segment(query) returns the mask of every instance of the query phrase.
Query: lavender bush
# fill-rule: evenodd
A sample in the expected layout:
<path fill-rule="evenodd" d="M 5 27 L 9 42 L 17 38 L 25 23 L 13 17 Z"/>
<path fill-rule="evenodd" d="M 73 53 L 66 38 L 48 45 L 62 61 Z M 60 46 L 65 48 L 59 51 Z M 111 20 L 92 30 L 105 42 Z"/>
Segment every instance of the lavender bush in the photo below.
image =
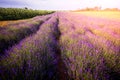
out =
<path fill-rule="evenodd" d="M 31 35 L 31 34 L 36 32 L 39 28 L 39 27 L 42 23 L 48 19 L 49 19 L 50 16 L 46 16 L 40 17 L 39 16 L 32 19 L 28 20 L 22 22 L 9 25 L 5 27 L 1 27 L 0 34 L 0 46 L 1 44 L 0 49 L 0 54 L 3 54 L 5 50 L 6 49 L 7 49 L 11 46 L 15 44 L 27 36 Z"/>
<path fill-rule="evenodd" d="M 113 26 L 114 25 L 119 22 L 113 21 L 115 22 L 109 20 L 96 18 L 86 16 L 73 13 L 69 13 L 65 12 L 67 13 L 60 13 L 59 16 L 59 26 L 61 33 L 60 41 L 62 57 L 69 71 L 68 72 L 69 75 L 75 80 L 119 80 L 120 74 L 120 54 L 119 56 L 120 50 L 120 43 L 119 45 L 120 37 L 115 37 L 119 35 L 118 34 L 114 34 L 115 36 L 108 34 L 112 33 L 112 30 L 106 27 L 104 28 L 100 28 L 102 27 L 98 25 L 101 24 L 103 24 L 107 26 L 109 26 L 110 24 L 108 25 L 107 22 L 111 22 Z M 99 35 L 100 33 L 104 33 L 102 32 L 100 32 L 97 34 L 98 33 L 93 31 L 100 29 L 104 31 L 105 28 L 106 32 L 102 35 Z M 120 24 L 120 22 L 118 26 L 114 26 L 116 29 Z M 114 40 L 117 43 L 115 44 L 114 45 Z M 110 36 L 108 36 L 105 35 L 109 35 Z"/>

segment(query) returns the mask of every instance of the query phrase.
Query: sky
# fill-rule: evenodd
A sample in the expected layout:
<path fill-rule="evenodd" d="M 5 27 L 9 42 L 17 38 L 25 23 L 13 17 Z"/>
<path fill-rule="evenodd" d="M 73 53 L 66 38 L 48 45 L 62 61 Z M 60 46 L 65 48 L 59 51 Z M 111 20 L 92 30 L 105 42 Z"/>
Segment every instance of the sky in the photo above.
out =
<path fill-rule="evenodd" d="M 28 7 L 26 8 L 35 9 L 50 10 L 75 10 L 84 8 L 88 7 L 92 7 L 90 8 L 97 6 L 104 8 L 102 9 L 107 8 L 119 8 L 120 10 L 120 6 L 119 3 L 120 5 L 120 0 L 0 0 L 0 7 L 8 7 L 21 8 Z"/>

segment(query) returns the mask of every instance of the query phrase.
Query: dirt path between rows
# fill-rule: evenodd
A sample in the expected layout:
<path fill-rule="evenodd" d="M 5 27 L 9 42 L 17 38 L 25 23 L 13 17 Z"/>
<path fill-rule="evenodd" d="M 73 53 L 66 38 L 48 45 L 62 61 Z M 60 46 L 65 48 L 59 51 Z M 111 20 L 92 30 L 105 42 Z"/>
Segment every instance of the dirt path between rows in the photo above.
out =
<path fill-rule="evenodd" d="M 57 25 L 57 31 L 59 35 L 60 36 L 56 38 L 57 43 L 58 43 L 57 47 L 55 51 L 55 55 L 57 62 L 57 68 L 58 74 L 59 76 L 58 75 L 59 79 L 57 80 L 70 80 L 70 77 L 67 72 L 67 68 L 65 64 L 62 59 L 61 52 L 59 44 L 59 40 L 61 35 L 61 33 L 58 26 L 59 24 L 59 20 L 56 22 L 58 22 Z"/>

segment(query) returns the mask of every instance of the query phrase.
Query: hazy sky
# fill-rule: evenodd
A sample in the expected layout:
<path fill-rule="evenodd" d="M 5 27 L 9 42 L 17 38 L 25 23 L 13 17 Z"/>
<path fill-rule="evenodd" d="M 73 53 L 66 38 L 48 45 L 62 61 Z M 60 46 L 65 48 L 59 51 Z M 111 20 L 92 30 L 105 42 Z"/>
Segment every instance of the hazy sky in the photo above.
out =
<path fill-rule="evenodd" d="M 113 8 L 117 7 L 115 8 L 120 8 L 120 0 L 0 0 L 0 7 L 17 7 L 22 8 L 26 7 L 34 9 L 40 9 L 55 10 L 71 10 L 76 9 L 89 7 L 100 6 L 103 8 Z"/>

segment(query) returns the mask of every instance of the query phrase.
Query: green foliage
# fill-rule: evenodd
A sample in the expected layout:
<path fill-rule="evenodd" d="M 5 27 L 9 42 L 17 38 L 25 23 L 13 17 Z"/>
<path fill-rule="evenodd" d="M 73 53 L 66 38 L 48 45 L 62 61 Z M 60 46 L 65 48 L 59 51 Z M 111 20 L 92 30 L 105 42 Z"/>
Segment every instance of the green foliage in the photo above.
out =
<path fill-rule="evenodd" d="M 14 8 L 0 8 L 0 20 L 15 20 L 22 19 L 31 18 L 38 15 L 44 15 L 49 14 L 55 12 L 53 11 L 39 10 L 26 9 Z"/>

